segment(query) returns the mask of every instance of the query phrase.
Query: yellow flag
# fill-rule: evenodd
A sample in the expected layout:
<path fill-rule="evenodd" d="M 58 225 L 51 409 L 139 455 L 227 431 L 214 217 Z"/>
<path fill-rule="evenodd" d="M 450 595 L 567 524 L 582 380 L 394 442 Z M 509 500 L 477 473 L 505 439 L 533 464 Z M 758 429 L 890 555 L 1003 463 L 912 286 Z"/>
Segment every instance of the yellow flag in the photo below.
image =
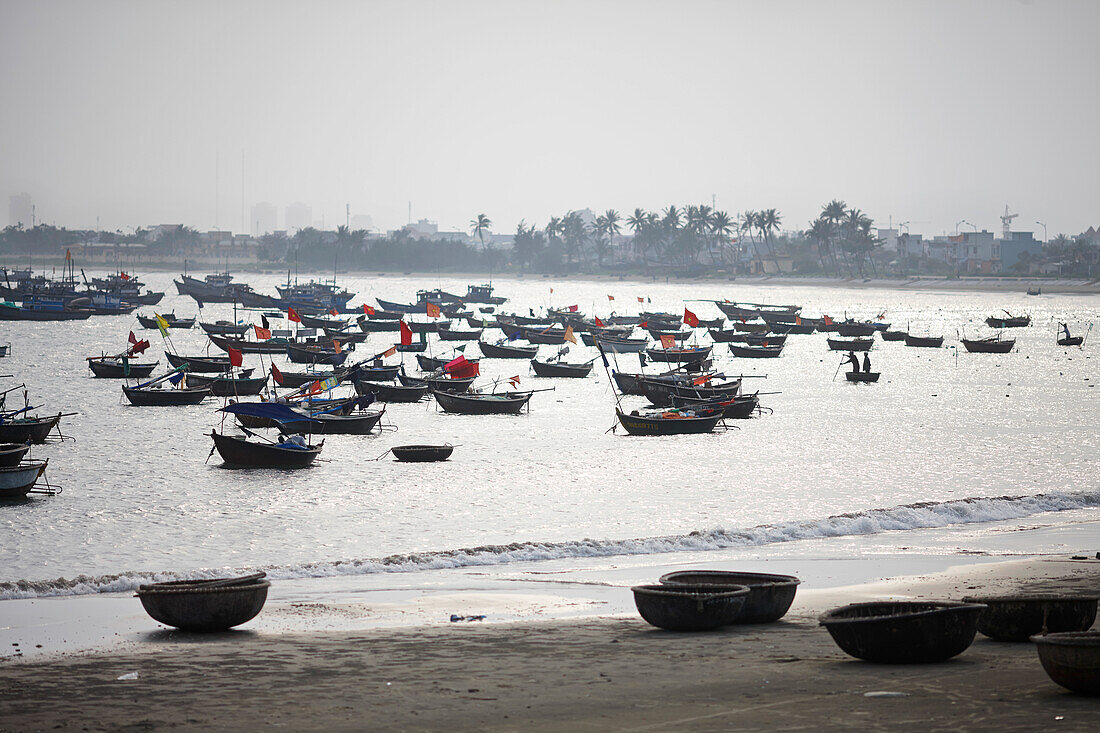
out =
<path fill-rule="evenodd" d="M 167 330 L 169 325 L 166 319 L 159 314 L 155 314 L 156 321 L 159 329 L 162 336 L 167 336 Z"/>
<path fill-rule="evenodd" d="M 568 341 L 576 345 L 577 341 L 574 335 L 573 330 L 571 325 L 566 328 L 563 338 L 566 341 Z"/>

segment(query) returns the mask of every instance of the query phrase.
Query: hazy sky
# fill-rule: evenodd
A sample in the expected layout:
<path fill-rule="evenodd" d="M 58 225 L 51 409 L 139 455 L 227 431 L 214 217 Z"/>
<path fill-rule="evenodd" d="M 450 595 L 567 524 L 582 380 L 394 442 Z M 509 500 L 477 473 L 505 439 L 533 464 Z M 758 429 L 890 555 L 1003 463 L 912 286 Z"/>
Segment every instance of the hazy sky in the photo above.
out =
<path fill-rule="evenodd" d="M 961 219 L 995 230 L 1006 203 L 1020 213 L 1016 229 L 1074 233 L 1100 223 L 1100 6 L 1097 0 L 713 2 L 486 1 L 476 2 L 73 2 L 0 0 L 0 221 L 6 221 L 9 195 L 26 191 L 33 196 L 40 219 L 61 225 L 117 227 L 180 222 L 202 228 L 242 228 L 242 153 L 244 202 L 309 203 L 329 227 L 344 221 L 344 204 L 391 229 L 406 222 L 410 200 L 413 217 L 437 220 L 443 229 L 466 228 L 471 216 L 484 211 L 502 232 L 576 208 L 631 210 L 712 201 L 729 212 L 776 206 L 787 228 L 803 228 L 829 198 L 840 197 L 881 222 L 909 220 L 913 232 L 942 233 Z"/>

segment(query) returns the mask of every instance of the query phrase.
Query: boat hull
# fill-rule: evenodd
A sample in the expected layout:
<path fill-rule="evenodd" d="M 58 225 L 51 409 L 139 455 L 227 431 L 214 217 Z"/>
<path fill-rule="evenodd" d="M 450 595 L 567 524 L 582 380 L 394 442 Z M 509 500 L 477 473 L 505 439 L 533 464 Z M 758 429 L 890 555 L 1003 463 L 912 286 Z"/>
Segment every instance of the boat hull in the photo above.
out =
<path fill-rule="evenodd" d="M 196 405 L 212 394 L 211 389 L 207 387 L 180 389 L 142 389 L 123 387 L 123 392 L 131 404 L 135 406 L 179 406 Z"/>
<path fill-rule="evenodd" d="M 225 465 L 232 467 L 253 468 L 280 468 L 284 469 L 309 467 L 321 452 L 321 446 L 315 446 L 305 449 L 284 448 L 269 444 L 253 442 L 234 436 L 212 432 L 211 436 L 215 446 Z"/>
<path fill-rule="evenodd" d="M 47 465 L 48 461 L 35 461 L 9 467 L 0 467 L 0 499 L 24 498 L 30 492 L 39 476 L 43 473 Z"/>
<path fill-rule="evenodd" d="M 967 352 L 974 353 L 1009 353 L 1014 347 L 1016 342 L 1015 339 L 999 340 L 974 340 L 962 339 L 962 342 Z"/>
<path fill-rule="evenodd" d="M 593 368 L 593 363 L 579 364 L 549 363 L 532 359 L 530 363 L 536 375 L 540 377 L 584 378 L 590 375 Z"/>
<path fill-rule="evenodd" d="M 58 425 L 61 416 L 57 415 L 52 417 L 21 419 L 0 423 L 0 443 L 31 443 L 40 444 L 44 443 L 52 430 Z"/>
<path fill-rule="evenodd" d="M 112 360 L 90 359 L 87 364 L 96 378 L 113 378 L 117 379 L 130 378 L 140 379 L 150 376 L 160 362 L 144 363 L 132 362 L 127 365 Z"/>
<path fill-rule="evenodd" d="M 505 414 L 519 414 L 528 403 L 531 397 L 531 393 L 510 393 L 504 396 L 493 396 L 442 392 L 434 389 L 432 391 L 438 405 L 446 412 L 461 414 L 476 415 Z"/>
<path fill-rule="evenodd" d="M 640 435 L 653 436 L 709 433 L 713 431 L 722 417 L 721 413 L 709 417 L 657 418 L 627 414 L 617 409 L 616 414 L 620 424 L 631 435 Z"/>

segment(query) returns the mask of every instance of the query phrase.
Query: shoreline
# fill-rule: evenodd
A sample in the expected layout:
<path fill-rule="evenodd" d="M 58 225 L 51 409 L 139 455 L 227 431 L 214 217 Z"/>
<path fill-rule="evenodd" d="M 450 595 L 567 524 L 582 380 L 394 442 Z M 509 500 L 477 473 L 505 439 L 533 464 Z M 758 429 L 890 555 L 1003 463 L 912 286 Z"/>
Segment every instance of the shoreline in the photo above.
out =
<path fill-rule="evenodd" d="M 821 590 L 801 590 L 789 615 L 778 624 L 731 627 L 701 634 L 677 634 L 653 629 L 633 613 L 605 614 L 587 619 L 281 634 L 243 630 L 212 635 L 149 630 L 135 649 L 1 665 L 0 729 L 39 728 L 113 730 L 122 727 L 204 729 L 235 729 L 283 725 L 301 729 L 356 730 L 384 727 L 391 729 L 574 730 L 583 727 L 628 729 L 777 730 L 802 727 L 851 729 L 853 723 L 874 730 L 1004 727 L 1031 730 L 1058 720 L 1073 730 L 1100 726 L 1100 710 L 1092 700 L 1067 693 L 1046 678 L 1031 644 L 1004 644 L 979 637 L 961 656 L 940 664 L 901 666 L 865 664 L 844 655 L 815 620 L 823 609 L 872 597 L 955 598 L 971 594 L 1029 591 L 1094 592 L 1100 581 L 1100 560 L 1071 560 L 1064 556 L 955 567 L 945 572 Z M 616 593 L 629 597 L 626 587 L 614 587 Z"/>

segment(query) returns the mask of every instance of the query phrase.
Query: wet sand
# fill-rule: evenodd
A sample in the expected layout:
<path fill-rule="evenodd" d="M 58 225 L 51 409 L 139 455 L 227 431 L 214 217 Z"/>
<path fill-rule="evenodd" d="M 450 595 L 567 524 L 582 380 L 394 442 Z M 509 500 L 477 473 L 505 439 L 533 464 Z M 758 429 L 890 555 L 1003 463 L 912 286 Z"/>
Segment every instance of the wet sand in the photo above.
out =
<path fill-rule="evenodd" d="M 457 623 L 448 626 L 315 634 L 261 634 L 245 630 L 211 636 L 152 631 L 138 650 L 5 663 L 0 670 L 0 730 L 237 729 L 538 730 L 772 730 L 860 728 L 874 730 L 1004 729 L 1031 730 L 1053 726 L 1066 730 L 1100 729 L 1100 701 L 1067 693 L 1047 679 L 1032 645 L 996 643 L 980 637 L 968 651 L 946 663 L 910 666 L 871 665 L 846 657 L 816 623 L 816 613 L 832 605 L 875 597 L 958 597 L 973 592 L 1001 593 L 1014 588 L 1092 592 L 1100 588 L 1100 562 L 1058 558 L 963 567 L 943 574 L 803 594 L 792 613 L 779 624 L 737 627 L 702 634 L 675 634 L 654 629 L 636 617 L 511 624 Z"/>

